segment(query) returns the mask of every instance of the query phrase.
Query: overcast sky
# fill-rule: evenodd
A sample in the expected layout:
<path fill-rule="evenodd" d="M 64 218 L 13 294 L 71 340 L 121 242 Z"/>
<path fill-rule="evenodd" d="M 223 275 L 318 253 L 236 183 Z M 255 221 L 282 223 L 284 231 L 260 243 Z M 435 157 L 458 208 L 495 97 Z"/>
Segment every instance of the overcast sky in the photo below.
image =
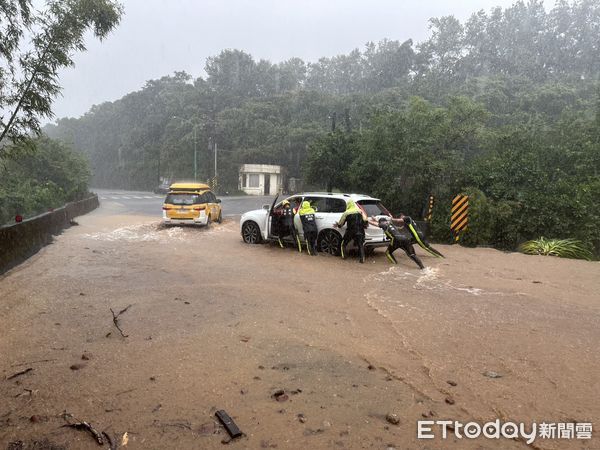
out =
<path fill-rule="evenodd" d="M 277 62 L 293 57 L 299 57 L 306 61 L 314 61 L 323 56 L 332 56 L 363 47 L 366 42 L 387 38 L 401 41 L 411 38 L 417 43 L 428 37 L 428 18 L 452 14 L 463 21 L 479 9 L 489 10 L 495 6 L 509 7 L 514 0 L 270 0 L 123 0 L 125 14 L 119 27 L 102 43 L 89 38 L 87 42 L 88 51 L 75 57 L 76 67 L 62 71 L 63 96 L 54 103 L 55 117 L 80 116 L 93 105 L 117 99 L 129 92 L 140 89 L 146 81 L 184 69 L 195 77 L 202 75 L 206 58 L 217 54 L 224 48 L 241 49 L 251 54 L 257 60 L 262 58 Z"/>

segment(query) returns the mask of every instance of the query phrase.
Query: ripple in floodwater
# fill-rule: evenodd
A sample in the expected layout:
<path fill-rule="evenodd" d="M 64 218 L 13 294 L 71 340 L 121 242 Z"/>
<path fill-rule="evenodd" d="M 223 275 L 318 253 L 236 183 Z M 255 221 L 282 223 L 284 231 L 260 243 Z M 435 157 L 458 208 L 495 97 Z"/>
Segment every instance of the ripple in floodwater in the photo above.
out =
<path fill-rule="evenodd" d="M 442 291 L 460 291 L 471 295 L 478 296 L 486 294 L 504 295 L 500 292 L 492 292 L 471 286 L 465 287 L 454 284 L 453 280 L 443 279 L 440 275 L 440 269 L 428 267 L 419 271 L 407 271 L 394 265 L 385 271 L 369 275 L 363 281 L 368 282 L 374 281 L 381 282 L 386 282 L 387 288 L 390 283 L 397 283 L 404 287 L 409 286 L 417 290 Z"/>
<path fill-rule="evenodd" d="M 184 230 L 178 227 L 165 227 L 159 223 L 148 223 L 146 224 L 132 225 L 121 227 L 111 231 L 86 234 L 83 236 L 91 239 L 103 241 L 119 241 L 138 242 L 183 240 L 186 234 Z"/>

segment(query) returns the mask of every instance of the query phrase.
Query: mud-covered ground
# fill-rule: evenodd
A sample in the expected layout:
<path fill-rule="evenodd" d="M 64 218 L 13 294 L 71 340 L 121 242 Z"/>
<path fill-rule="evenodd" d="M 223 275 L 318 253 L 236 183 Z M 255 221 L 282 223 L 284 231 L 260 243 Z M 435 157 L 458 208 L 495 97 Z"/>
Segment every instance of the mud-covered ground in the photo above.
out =
<path fill-rule="evenodd" d="M 31 259 L 0 279 L 0 449 L 22 440 L 22 448 L 87 449 L 100 448 L 88 432 L 62 426 L 68 421 L 87 421 L 100 432 L 105 431 L 119 447 L 135 449 L 198 448 L 389 448 L 526 448 L 523 440 L 465 440 L 452 434 L 445 440 L 417 440 L 417 420 L 507 421 L 592 422 L 597 428 L 600 415 L 600 353 L 600 264 L 440 245 L 447 259 L 434 259 L 420 252 L 427 269 L 421 272 L 403 255 L 398 254 L 399 266 L 390 266 L 380 249 L 365 264 L 322 255 L 315 257 L 271 245 L 249 246 L 242 243 L 234 220 L 207 229 L 163 228 L 145 216 L 111 216 L 99 212 L 78 219 L 80 225 L 71 228 Z M 532 448 L 600 448 L 596 429 L 592 440 L 536 440 Z M 228 444 L 226 432 L 214 420 L 215 410 L 226 409 L 246 435 Z M 116 320 L 126 337 L 114 326 L 113 316 L 129 306 Z M 389 423 L 387 414 L 395 414 L 400 423 Z"/>

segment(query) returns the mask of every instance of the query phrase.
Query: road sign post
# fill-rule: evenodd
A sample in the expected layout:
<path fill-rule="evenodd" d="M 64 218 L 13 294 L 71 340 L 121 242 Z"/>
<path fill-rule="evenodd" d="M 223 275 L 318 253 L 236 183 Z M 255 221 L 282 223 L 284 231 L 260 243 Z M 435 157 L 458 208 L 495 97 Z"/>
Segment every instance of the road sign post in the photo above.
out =
<path fill-rule="evenodd" d="M 455 243 L 459 241 L 460 233 L 467 229 L 468 221 L 469 195 L 459 194 L 452 201 L 450 228 L 454 236 Z"/>

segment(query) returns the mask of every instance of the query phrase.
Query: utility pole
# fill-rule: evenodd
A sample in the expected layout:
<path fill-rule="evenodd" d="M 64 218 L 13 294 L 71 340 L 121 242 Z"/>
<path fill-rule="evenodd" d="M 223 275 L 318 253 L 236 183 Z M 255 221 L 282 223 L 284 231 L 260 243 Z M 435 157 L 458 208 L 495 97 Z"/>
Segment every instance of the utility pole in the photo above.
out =
<path fill-rule="evenodd" d="M 215 139 L 214 146 L 214 174 L 215 180 L 217 177 L 217 173 L 218 175 L 217 168 L 217 154 L 218 148 L 216 140 Z"/>
<path fill-rule="evenodd" d="M 197 130 L 195 124 L 194 127 L 194 181 L 197 181 Z"/>

